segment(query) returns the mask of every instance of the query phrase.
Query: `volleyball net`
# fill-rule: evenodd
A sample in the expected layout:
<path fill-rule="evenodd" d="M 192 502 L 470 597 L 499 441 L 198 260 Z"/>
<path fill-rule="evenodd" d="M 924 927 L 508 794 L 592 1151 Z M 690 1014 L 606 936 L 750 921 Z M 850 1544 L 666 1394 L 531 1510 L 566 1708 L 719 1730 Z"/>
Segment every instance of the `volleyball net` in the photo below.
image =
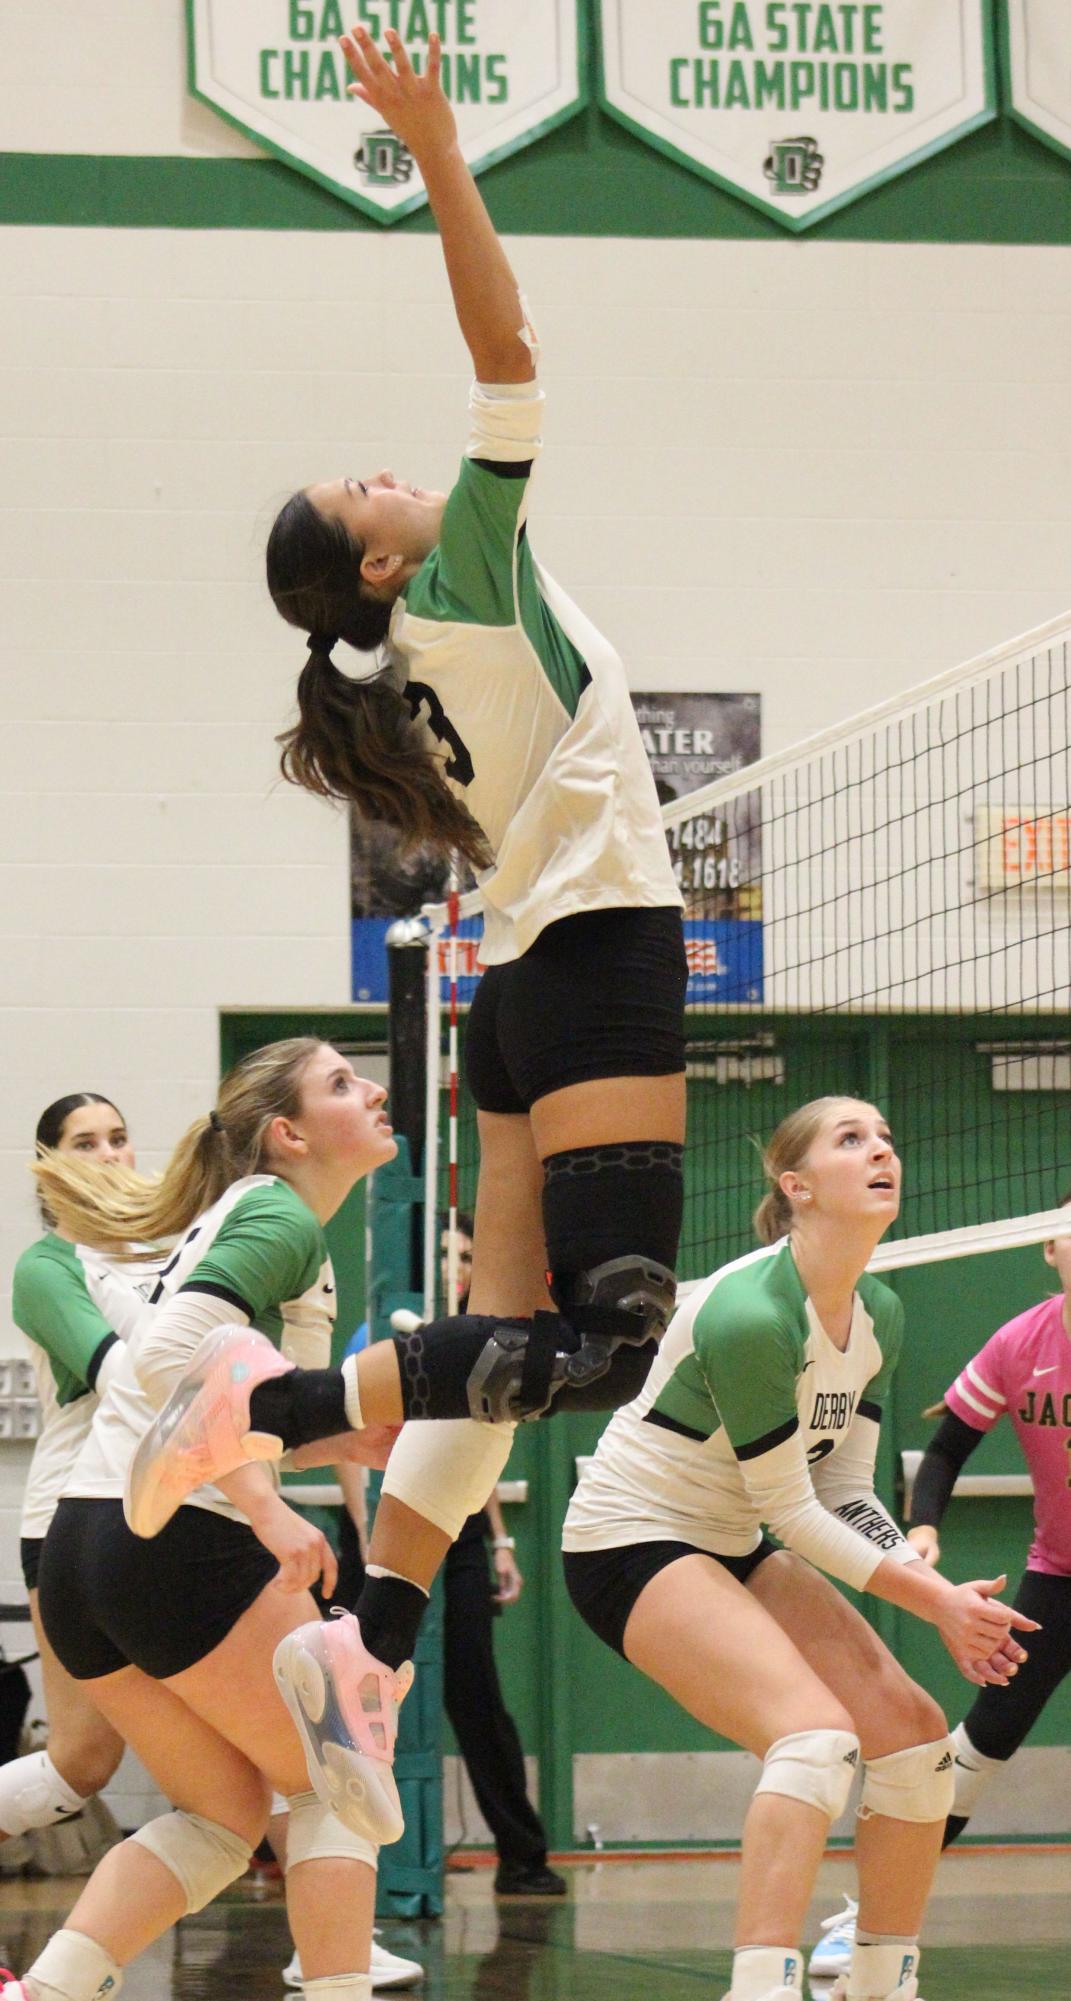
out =
<path fill-rule="evenodd" d="M 827 1091 L 863 1097 L 886 1112 L 905 1165 L 902 1212 L 874 1266 L 913 1263 L 1046 1238 L 1071 1175 L 1071 722 L 1069 615 L 664 808 L 664 825 L 685 903 L 689 1112 L 685 1220 L 679 1271 L 689 1281 L 754 1246 L 750 1217 L 763 1189 L 758 1148 L 788 1110 Z M 474 1200 L 477 1158 L 474 1110 L 457 1086 L 450 1144 L 448 1024 L 452 1008 L 458 1047 L 478 971 L 479 893 L 425 909 L 430 928 L 428 1213 Z"/>

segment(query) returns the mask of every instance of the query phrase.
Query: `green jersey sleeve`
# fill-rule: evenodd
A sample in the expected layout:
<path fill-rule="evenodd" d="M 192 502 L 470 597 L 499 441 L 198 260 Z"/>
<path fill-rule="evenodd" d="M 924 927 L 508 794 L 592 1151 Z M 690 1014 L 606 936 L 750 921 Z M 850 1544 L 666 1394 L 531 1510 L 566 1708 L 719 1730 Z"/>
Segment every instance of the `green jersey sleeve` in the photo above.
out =
<path fill-rule="evenodd" d="M 530 463 L 523 461 L 494 462 L 465 458 L 444 510 L 439 542 L 412 580 L 406 593 L 406 610 L 411 616 L 439 621 L 502 626 L 516 624 L 515 564 L 518 540 L 524 520 Z"/>
<path fill-rule="evenodd" d="M 315 1279 L 327 1255 L 322 1229 L 310 1210 L 284 1182 L 276 1182 L 268 1187 L 252 1188 L 225 1216 L 204 1257 L 196 1265 L 180 1289 L 205 1292 L 236 1305 L 256 1325 L 282 1303 L 300 1298 Z"/>
<path fill-rule="evenodd" d="M 73 1247 L 57 1237 L 46 1237 L 22 1255 L 14 1272 L 12 1307 L 15 1324 L 47 1353 L 53 1366 L 59 1404 L 66 1405 L 91 1388 L 102 1354 L 117 1338 L 88 1291 L 84 1269 Z"/>
<path fill-rule="evenodd" d="M 798 1429 L 796 1389 L 800 1363 L 800 1340 L 778 1313 L 775 1302 L 756 1295 L 752 1287 L 727 1281 L 717 1288 L 697 1315 L 693 1334 L 696 1357 L 736 1457 L 752 1457 L 771 1449 Z"/>

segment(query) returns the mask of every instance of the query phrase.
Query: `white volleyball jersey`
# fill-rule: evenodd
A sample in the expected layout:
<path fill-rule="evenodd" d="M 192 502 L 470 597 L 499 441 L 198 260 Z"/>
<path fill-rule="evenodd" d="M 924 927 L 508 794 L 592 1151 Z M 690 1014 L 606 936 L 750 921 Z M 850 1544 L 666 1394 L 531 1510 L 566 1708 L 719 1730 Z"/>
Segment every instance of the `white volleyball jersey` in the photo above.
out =
<path fill-rule="evenodd" d="M 652 775 L 618 654 L 534 559 L 527 538 L 527 498 L 532 463 L 541 446 L 542 391 L 534 384 L 473 386 L 470 402 L 472 430 L 458 480 L 447 500 L 439 541 L 393 609 L 390 638 L 398 681 L 454 789 L 485 833 L 496 859 L 479 879 L 485 905 L 484 964 L 504 963 L 522 954 L 549 923 L 581 912 L 609 907 L 680 907 Z"/>
<path fill-rule="evenodd" d="M 336 1302 L 333 1274 L 321 1223 L 286 1182 L 267 1174 L 236 1181 L 189 1229 L 160 1272 L 141 1334 L 149 1332 L 153 1310 L 183 1290 L 210 1294 L 233 1305 L 235 1324 L 252 1324 L 301 1367 L 328 1366 Z M 136 1337 L 106 1391 L 64 1491 L 69 1495 L 93 1498 L 121 1498 L 130 1460 L 157 1413 L 136 1378 Z M 240 1521 L 245 1518 L 215 1487 L 205 1486 L 189 1497 L 189 1502 Z"/>
<path fill-rule="evenodd" d="M 29 1339 L 43 1426 L 35 1445 L 23 1501 L 20 1534 L 25 1539 L 43 1538 L 98 1410 L 97 1377 L 105 1357 L 117 1342 L 127 1342 L 148 1310 L 147 1302 L 157 1280 L 159 1265 L 121 1263 L 50 1233 L 31 1246 L 19 1259 L 14 1273 L 12 1305 L 15 1322 Z"/>
<path fill-rule="evenodd" d="M 885 1556 L 908 1562 L 916 1555 L 874 1493 L 874 1469 L 880 1417 L 902 1340 L 903 1312 L 899 1299 L 877 1279 L 865 1274 L 856 1290 L 849 1339 L 843 1352 L 827 1336 L 801 1283 L 787 1239 L 720 1268 L 674 1315 L 641 1394 L 613 1416 L 571 1499 L 562 1543 L 567 1552 L 620 1547 L 647 1541 L 679 1540 L 718 1555 L 745 1556 L 759 1546 L 764 1525 L 797 1554 L 860 1590 Z"/>

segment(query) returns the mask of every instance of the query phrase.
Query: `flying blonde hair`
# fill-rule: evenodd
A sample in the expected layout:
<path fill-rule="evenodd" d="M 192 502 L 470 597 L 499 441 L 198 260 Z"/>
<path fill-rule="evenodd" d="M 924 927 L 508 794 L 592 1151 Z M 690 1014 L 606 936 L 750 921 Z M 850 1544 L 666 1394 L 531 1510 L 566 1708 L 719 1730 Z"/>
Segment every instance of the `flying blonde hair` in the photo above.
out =
<path fill-rule="evenodd" d="M 264 1170 L 264 1145 L 268 1130 L 275 1117 L 299 1117 L 302 1080 L 308 1063 L 323 1043 L 316 1037 L 298 1037 L 270 1044 L 245 1056 L 221 1081 L 215 1111 L 194 1121 L 178 1143 L 162 1176 L 146 1177 L 123 1167 L 91 1165 L 70 1154 L 43 1148 L 32 1170 L 56 1227 L 75 1240 L 120 1258 L 151 1258 L 159 1245 L 180 1235 L 237 1180 Z"/>

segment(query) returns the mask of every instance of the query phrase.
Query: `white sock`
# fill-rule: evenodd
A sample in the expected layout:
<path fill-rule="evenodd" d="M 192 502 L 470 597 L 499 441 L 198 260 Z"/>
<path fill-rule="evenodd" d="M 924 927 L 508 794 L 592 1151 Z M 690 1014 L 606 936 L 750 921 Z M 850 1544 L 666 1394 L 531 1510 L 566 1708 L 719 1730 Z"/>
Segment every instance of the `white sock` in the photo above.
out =
<path fill-rule="evenodd" d="M 782 1988 L 803 1988 L 803 1962 L 801 1954 L 793 1948 L 782 1946 L 757 1946 L 735 1950 L 733 1960 L 731 1987 L 727 2001 L 766 2001 L 766 1997 Z"/>
<path fill-rule="evenodd" d="M 33 2001 L 94 2001 L 98 1993 L 109 2001 L 113 2001 L 122 1983 L 122 1973 L 119 1966 L 105 1949 L 86 1935 L 73 1930 L 61 1929 L 51 1939 L 28 1971 L 25 1980 Z"/>
<path fill-rule="evenodd" d="M 345 1387 L 344 1397 L 347 1422 L 351 1429 L 358 1431 L 364 1428 L 364 1421 L 361 1404 L 358 1372 L 359 1354 L 345 1356 L 341 1366 Z"/>
<path fill-rule="evenodd" d="M 847 2001 L 885 2001 L 917 1972 L 920 1956 L 917 1938 L 880 1936 L 866 1931 L 857 1931 L 846 1989 Z"/>
<path fill-rule="evenodd" d="M 981 1793 L 992 1774 L 1007 1762 L 984 1756 L 975 1747 L 968 1736 L 965 1725 L 961 1723 L 952 1733 L 955 1750 L 955 1792 L 952 1812 L 954 1816 L 969 1819 L 975 1810 Z"/>
<path fill-rule="evenodd" d="M 372 1978 L 370 1973 L 351 1973 L 311 1979 L 305 1977 L 303 1984 L 305 2001 L 369 2001 L 372 1993 Z"/>

